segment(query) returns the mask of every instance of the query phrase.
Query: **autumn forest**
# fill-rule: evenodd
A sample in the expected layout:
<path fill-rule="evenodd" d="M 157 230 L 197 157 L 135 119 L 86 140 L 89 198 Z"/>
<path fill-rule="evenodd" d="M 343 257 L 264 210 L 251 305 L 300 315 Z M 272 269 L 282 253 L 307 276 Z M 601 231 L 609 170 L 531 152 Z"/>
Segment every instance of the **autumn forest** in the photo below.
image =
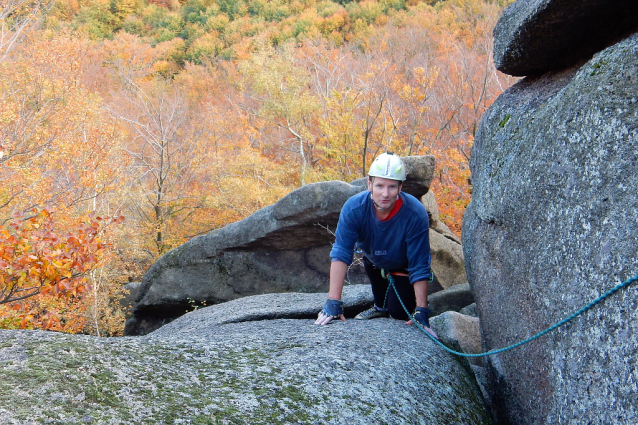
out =
<path fill-rule="evenodd" d="M 119 302 L 127 282 L 137 281 L 158 257 L 187 240 L 246 217 L 302 185 L 325 180 L 351 181 L 364 176 L 371 160 L 380 152 L 392 151 L 401 155 L 436 155 L 437 169 L 433 186 L 443 222 L 460 235 L 462 214 L 472 195 L 468 158 L 480 117 L 500 93 L 516 81 L 496 71 L 491 58 L 493 28 L 507 0 L 0 0 L 0 329 L 43 329 L 106 336 L 122 335 L 125 313 Z"/>

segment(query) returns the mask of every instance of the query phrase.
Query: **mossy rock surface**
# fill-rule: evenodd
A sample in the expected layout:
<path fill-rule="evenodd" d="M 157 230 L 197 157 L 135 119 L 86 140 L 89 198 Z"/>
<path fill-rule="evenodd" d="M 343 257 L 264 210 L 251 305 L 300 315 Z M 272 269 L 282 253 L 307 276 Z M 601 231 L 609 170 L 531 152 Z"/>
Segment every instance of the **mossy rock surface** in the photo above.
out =
<path fill-rule="evenodd" d="M 490 423 L 482 398 L 473 376 L 455 359 L 422 335 L 419 330 L 392 319 L 365 321 L 350 320 L 325 326 L 316 326 L 311 319 L 281 319 L 226 323 L 214 311 L 229 307 L 221 305 L 197 310 L 144 337 L 102 338 L 35 331 L 0 331 L 0 424 L 45 423 L 61 424 L 84 423 L 107 424 L 369 424 L 373 423 L 474 424 Z M 231 307 L 240 311 L 242 307 L 238 299 Z"/>

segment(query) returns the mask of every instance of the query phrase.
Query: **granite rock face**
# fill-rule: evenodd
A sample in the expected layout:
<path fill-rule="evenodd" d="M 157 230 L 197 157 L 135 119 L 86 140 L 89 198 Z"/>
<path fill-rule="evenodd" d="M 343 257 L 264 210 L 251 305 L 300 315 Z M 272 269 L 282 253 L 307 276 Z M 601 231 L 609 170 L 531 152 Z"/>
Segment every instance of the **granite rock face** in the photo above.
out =
<path fill-rule="evenodd" d="M 577 2 L 569 0 L 519 0 L 508 7 L 499 20 L 494 30 L 494 58 L 497 69 L 507 74 L 518 76 L 529 76 L 540 75 L 550 71 L 560 70 L 590 59 L 592 55 L 638 29 L 638 3 L 634 0 L 581 0 Z"/>
<path fill-rule="evenodd" d="M 596 54 L 583 65 L 522 80 L 502 94 L 483 117 L 472 151 L 473 198 L 464 216 L 463 243 L 468 278 L 476 300 L 485 350 L 500 348 L 527 338 L 568 316 L 612 287 L 638 273 L 638 55 L 638 33 Z M 532 424 L 545 423 L 638 424 L 638 299 L 635 286 L 619 292 L 560 329 L 518 349 L 489 357 L 487 364 L 488 386 L 498 423 Z M 520 2 L 520 8 L 535 4 L 549 5 L 556 2 Z M 553 50 L 551 43 L 545 43 L 548 50 Z"/>
<path fill-rule="evenodd" d="M 155 332 L 142 337 L 102 338 L 37 331 L 0 331 L 0 422 L 4 424 L 49 423 L 85 423 L 108 424 L 133 423 L 174 424 L 218 423 L 259 424 L 335 424 L 367 425 L 373 423 L 446 424 L 489 424 L 489 416 L 479 388 L 471 372 L 454 358 L 427 338 L 416 328 L 391 319 L 364 321 L 349 320 L 325 326 L 314 325 L 311 319 L 294 319 L 315 307 L 322 294 L 268 294 L 244 298 L 190 312 Z M 359 302 L 363 294 L 355 287 L 347 287 L 346 298 L 349 304 Z M 277 319 L 264 321 L 260 314 L 279 315 Z"/>
<path fill-rule="evenodd" d="M 329 254 L 342 205 L 350 197 L 366 188 L 365 181 L 359 180 L 351 184 L 337 181 L 308 184 L 290 193 L 275 204 L 262 209 L 245 219 L 191 240 L 161 257 L 146 273 L 139 288 L 132 318 L 127 321 L 125 333 L 129 335 L 139 335 L 151 332 L 183 314 L 195 305 L 211 305 L 250 295 L 286 292 L 327 292 L 330 263 Z M 432 287 L 439 289 L 466 281 L 461 246 L 455 239 L 431 232 L 433 243 L 433 266 L 437 279 Z M 420 198 L 427 193 L 434 175 L 435 161 L 434 156 L 403 157 L 408 176 L 403 186 L 404 191 Z M 367 283 L 363 267 L 355 264 L 349 271 L 348 280 L 350 284 Z M 440 223 L 439 228 L 450 230 Z"/>

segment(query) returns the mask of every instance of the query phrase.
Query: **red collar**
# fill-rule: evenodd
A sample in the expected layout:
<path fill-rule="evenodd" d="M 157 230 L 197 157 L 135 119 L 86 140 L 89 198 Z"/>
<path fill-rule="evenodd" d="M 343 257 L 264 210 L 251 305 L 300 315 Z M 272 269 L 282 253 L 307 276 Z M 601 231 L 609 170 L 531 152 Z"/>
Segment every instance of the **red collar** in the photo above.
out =
<path fill-rule="evenodd" d="M 380 220 L 383 221 L 387 221 L 394 217 L 401 207 L 403 203 L 402 198 L 399 196 L 393 208 L 385 219 Z"/>

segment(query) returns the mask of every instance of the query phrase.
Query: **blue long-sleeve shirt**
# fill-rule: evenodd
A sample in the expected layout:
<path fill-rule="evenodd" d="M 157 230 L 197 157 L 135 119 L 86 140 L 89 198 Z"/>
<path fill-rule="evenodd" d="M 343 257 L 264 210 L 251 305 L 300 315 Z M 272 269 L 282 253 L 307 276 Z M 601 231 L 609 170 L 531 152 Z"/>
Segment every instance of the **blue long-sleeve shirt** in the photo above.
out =
<path fill-rule="evenodd" d="M 342 208 L 336 232 L 336 240 L 330 254 L 331 258 L 348 264 L 352 263 L 355 246 L 360 249 L 369 260 L 378 267 L 389 270 L 408 269 L 410 283 L 429 279 L 431 275 L 431 258 L 429 240 L 429 218 L 424 206 L 414 196 L 401 192 L 400 196 L 404 202 L 399 210 L 390 220 L 384 221 L 379 220 L 373 208 L 373 204 L 369 191 L 364 191 L 348 199 Z"/>

